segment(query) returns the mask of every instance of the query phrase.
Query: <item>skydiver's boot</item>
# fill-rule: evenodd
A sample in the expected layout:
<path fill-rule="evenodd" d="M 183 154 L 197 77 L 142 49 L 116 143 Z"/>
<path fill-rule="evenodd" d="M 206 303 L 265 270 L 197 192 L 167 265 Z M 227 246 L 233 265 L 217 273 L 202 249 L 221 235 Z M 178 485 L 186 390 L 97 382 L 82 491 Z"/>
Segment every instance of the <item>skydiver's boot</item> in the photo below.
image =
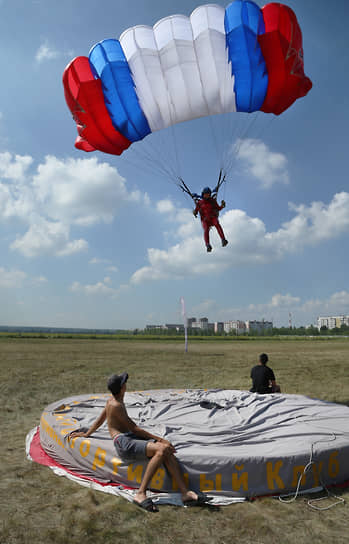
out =
<path fill-rule="evenodd" d="M 209 244 L 207 244 L 206 248 L 207 246 L 207 252 L 211 252 L 212 250 L 212 246 Z"/>
<path fill-rule="evenodd" d="M 222 247 L 224 247 L 228 244 L 228 240 L 224 239 L 222 239 Z"/>

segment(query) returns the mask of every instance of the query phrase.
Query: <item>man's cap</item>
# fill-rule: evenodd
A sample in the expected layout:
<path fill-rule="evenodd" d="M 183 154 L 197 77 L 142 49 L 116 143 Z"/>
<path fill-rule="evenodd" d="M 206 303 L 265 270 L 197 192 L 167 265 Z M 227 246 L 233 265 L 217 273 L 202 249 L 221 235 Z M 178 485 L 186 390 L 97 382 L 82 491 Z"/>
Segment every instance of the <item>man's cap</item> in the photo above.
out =
<path fill-rule="evenodd" d="M 128 374 L 129 373 L 125 372 L 119 375 L 115 374 L 114 374 L 109 377 L 107 382 L 107 386 L 113 395 L 117 395 L 120 391 L 123 385 L 127 382 L 128 378 Z"/>
<path fill-rule="evenodd" d="M 262 364 L 266 364 L 268 361 L 268 355 L 265 353 L 263 353 L 259 355 L 259 359 Z"/>

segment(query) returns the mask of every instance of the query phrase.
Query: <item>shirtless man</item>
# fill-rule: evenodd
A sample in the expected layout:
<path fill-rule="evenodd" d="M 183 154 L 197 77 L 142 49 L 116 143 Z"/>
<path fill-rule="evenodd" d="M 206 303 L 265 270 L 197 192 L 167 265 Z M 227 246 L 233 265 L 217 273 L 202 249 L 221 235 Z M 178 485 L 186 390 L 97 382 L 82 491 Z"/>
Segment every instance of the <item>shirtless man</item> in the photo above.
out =
<path fill-rule="evenodd" d="M 149 460 L 139 488 L 133 502 L 149 512 L 157 512 L 158 509 L 151 499 L 146 497 L 146 491 L 152 478 L 160 466 L 164 464 L 167 470 L 176 481 L 182 496 L 182 500 L 185 505 L 202 505 L 209 501 L 203 493 L 197 494 L 186 487 L 178 461 L 174 454 L 176 451 L 173 445 L 167 440 L 152 434 L 139 427 L 128 416 L 124 402 L 124 397 L 126 390 L 126 383 L 129 375 L 125 372 L 119 375 L 114 374 L 108 380 L 107 385 L 112 394 L 101 414 L 86 432 L 74 431 L 70 433 L 70 439 L 78 437 L 89 437 L 107 420 L 108 429 L 119 457 L 126 462 L 132 463 L 136 460 Z"/>

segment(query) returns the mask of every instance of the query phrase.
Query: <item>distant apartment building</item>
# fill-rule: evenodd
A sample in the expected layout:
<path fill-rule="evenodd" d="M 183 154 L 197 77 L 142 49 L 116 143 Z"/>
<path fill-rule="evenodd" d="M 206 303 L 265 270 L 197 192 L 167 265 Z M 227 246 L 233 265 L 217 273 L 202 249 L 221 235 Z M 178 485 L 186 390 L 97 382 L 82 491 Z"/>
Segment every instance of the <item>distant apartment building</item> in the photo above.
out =
<path fill-rule="evenodd" d="M 209 328 L 209 325 L 208 318 L 204 317 L 199 319 L 200 327 L 203 330 L 205 330 Z"/>
<path fill-rule="evenodd" d="M 257 333 L 261 333 L 265 331 L 270 330 L 273 328 L 273 323 L 269 321 L 261 320 L 263 321 L 250 320 L 246 322 L 246 331 L 248 332 Z"/>
<path fill-rule="evenodd" d="M 233 332 L 237 335 L 240 335 L 246 333 L 247 331 L 245 322 L 240 320 L 232 320 L 230 321 L 224 322 L 224 331 L 228 334 Z"/>
<path fill-rule="evenodd" d="M 209 325 L 212 325 L 208 323 L 208 318 L 204 317 L 198 320 L 195 318 L 188 318 L 187 322 L 188 328 L 195 329 L 205 330 L 210 329 Z M 213 328 L 213 323 L 212 326 Z"/>
<path fill-rule="evenodd" d="M 220 333 L 224 333 L 224 323 L 222 322 L 215 322 L 214 325 L 214 332 L 220 334 Z"/>
<path fill-rule="evenodd" d="M 328 316 L 322 317 L 322 316 L 317 318 L 317 327 L 319 331 L 321 327 L 325 327 L 328 329 L 339 328 L 343 325 L 345 325 L 349 326 L 349 318 L 348 314 L 347 316 L 341 315 L 343 316 Z"/>
<path fill-rule="evenodd" d="M 164 325 L 155 325 L 149 324 L 151 325 L 146 325 L 145 330 L 149 331 L 152 330 L 162 330 L 164 329 Z"/>
<path fill-rule="evenodd" d="M 268 321 L 252 321 L 232 320 L 224 322 L 218 322 L 210 323 L 206 317 L 198 318 L 192 317 L 187 319 L 187 326 L 189 330 L 194 330 L 210 332 L 220 334 L 222 333 L 239 335 L 251 332 L 256 333 L 262 333 L 267 330 L 271 330 L 273 326 L 273 323 Z M 184 324 L 167 324 L 163 325 L 146 325 L 146 330 L 158 331 L 163 330 L 182 332 L 184 331 Z"/>
<path fill-rule="evenodd" d="M 165 324 L 164 328 L 167 330 L 177 330 L 175 331 L 180 332 L 184 331 L 184 325 L 182 324 Z"/>

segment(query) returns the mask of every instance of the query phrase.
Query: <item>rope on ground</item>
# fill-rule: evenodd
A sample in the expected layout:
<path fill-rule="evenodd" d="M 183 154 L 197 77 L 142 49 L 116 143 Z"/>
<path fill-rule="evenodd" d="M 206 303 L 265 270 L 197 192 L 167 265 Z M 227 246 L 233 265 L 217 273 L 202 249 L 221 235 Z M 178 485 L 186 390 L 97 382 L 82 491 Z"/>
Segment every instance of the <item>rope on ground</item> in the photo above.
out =
<path fill-rule="evenodd" d="M 319 481 L 323 490 L 327 492 L 327 496 L 307 500 L 307 505 L 311 508 L 319 511 L 323 511 L 328 510 L 333 507 L 339 504 L 345 504 L 345 499 L 337 496 L 329 490 L 322 480 L 319 474 Z M 324 442 L 335 441 L 337 438 L 336 434 L 331 430 L 326 427 L 318 427 L 322 429 L 330 430 L 330 434 L 332 435 L 332 439 L 320 440 L 311 443 L 311 448 L 309 461 L 305 467 L 300 475 L 298 480 L 296 489 L 294 493 L 285 494 L 278 497 L 280 502 L 286 503 L 290 503 L 295 501 L 300 493 L 299 491 L 302 479 L 309 470 L 314 463 L 314 446 L 319 443 Z M 323 501 L 333 497 L 336 501 L 329 505 L 322 507 L 320 507 L 312 503 Z M 289 499 L 286 497 L 291 497 Z"/>

